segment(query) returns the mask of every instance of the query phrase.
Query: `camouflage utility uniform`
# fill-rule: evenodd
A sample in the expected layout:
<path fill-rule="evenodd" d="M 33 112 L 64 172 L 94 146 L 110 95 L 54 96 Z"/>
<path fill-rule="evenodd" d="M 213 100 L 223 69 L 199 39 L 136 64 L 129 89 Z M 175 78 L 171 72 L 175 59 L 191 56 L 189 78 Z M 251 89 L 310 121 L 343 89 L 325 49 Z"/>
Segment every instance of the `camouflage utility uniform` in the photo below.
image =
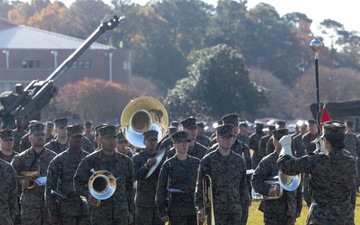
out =
<path fill-rule="evenodd" d="M 199 159 L 201 159 L 205 156 L 207 149 L 206 147 L 201 144 L 197 142 L 196 142 L 194 146 L 189 146 L 188 155 L 195 157 Z M 169 158 L 173 157 L 176 153 L 176 152 L 175 148 L 171 148 L 166 154 L 167 158 Z"/>
<path fill-rule="evenodd" d="M 8 163 L 3 160 L 0 160 L 0 181 L 1 179 L 0 186 L 0 212 L 1 210 L 0 219 L 0 223 L 4 225 L 12 225 L 15 219 L 15 214 L 17 207 L 17 183 L 16 172 L 12 166 Z"/>
<path fill-rule="evenodd" d="M 87 185 L 90 177 L 93 173 L 93 171 L 106 170 L 113 174 L 116 179 L 116 189 L 113 195 L 109 198 L 105 200 L 101 200 L 101 204 L 97 207 L 93 207 L 92 214 L 92 224 L 97 225 L 128 225 L 128 218 L 129 214 L 133 214 L 133 180 L 132 161 L 128 156 L 115 152 L 114 155 L 110 156 L 105 155 L 101 149 L 85 157 L 81 162 L 74 176 L 74 186 L 76 194 L 86 197 L 89 197 L 89 189 Z"/>
<path fill-rule="evenodd" d="M 46 185 L 46 204 L 48 208 L 51 215 L 58 215 L 61 224 L 67 225 L 74 224 L 88 224 L 88 220 L 89 214 L 87 205 L 84 205 L 80 198 L 80 195 L 76 194 L 74 190 L 73 180 L 76 170 L 82 159 L 89 154 L 83 150 L 79 156 L 71 156 L 68 149 L 55 157 L 50 163 L 48 169 L 48 173 Z M 52 190 L 57 191 L 61 193 L 66 196 L 66 200 L 60 197 L 51 193 Z"/>
<path fill-rule="evenodd" d="M 171 224 L 182 225 L 196 225 L 196 211 L 194 203 L 194 195 L 198 168 L 200 161 L 199 159 L 191 156 L 188 156 L 186 160 L 180 160 L 175 156 L 165 161 L 161 168 L 156 195 L 156 203 L 159 213 L 160 218 L 169 214 Z M 182 193 L 170 192 L 166 191 L 170 188 L 183 191 Z"/>

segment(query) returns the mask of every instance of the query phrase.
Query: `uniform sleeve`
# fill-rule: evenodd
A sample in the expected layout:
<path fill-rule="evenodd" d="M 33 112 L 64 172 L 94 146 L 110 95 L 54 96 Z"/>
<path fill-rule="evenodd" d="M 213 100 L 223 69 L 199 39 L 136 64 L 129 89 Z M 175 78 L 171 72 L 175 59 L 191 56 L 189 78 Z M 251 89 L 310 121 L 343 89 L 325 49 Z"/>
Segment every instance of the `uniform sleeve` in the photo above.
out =
<path fill-rule="evenodd" d="M 90 170 L 93 168 L 90 168 L 89 161 L 87 158 L 84 158 L 80 163 L 75 173 L 73 183 L 74 181 L 74 187 L 76 194 L 80 195 L 84 197 L 88 198 L 89 191 L 87 185 L 88 185 L 88 181 L 91 175 L 91 174 Z"/>
<path fill-rule="evenodd" d="M 17 180 L 15 168 L 11 167 L 9 169 L 9 174 L 11 174 L 11 184 L 9 188 L 9 192 L 8 203 L 9 207 L 10 215 L 13 221 L 15 221 L 15 217 L 16 211 L 18 211 L 17 206 L 18 208 L 17 193 Z"/>
<path fill-rule="evenodd" d="M 45 201 L 47 208 L 48 206 L 49 212 L 50 214 L 55 215 L 58 213 L 56 209 L 56 196 L 55 196 L 51 194 L 51 190 L 56 190 L 57 188 L 57 184 L 59 171 L 58 169 L 57 162 L 56 160 L 52 160 L 49 165 L 47 172 L 47 176 L 45 192 Z"/>
<path fill-rule="evenodd" d="M 250 185 L 250 181 L 249 183 L 247 177 L 246 172 L 246 168 L 244 165 L 244 168 L 242 172 L 241 173 L 241 179 L 239 189 L 241 203 L 243 207 L 248 206 L 250 203 L 251 199 L 250 197 L 248 185 Z M 243 163 L 245 164 L 245 161 L 243 160 L 244 161 Z"/>
<path fill-rule="evenodd" d="M 140 158 L 140 154 L 139 156 L 138 154 L 133 157 L 133 164 L 134 180 L 140 180 L 145 179 L 146 175 L 148 171 L 148 170 L 149 169 L 145 168 L 145 164 L 142 164 Z"/>
<path fill-rule="evenodd" d="M 269 192 L 271 186 L 265 182 L 265 181 L 269 179 L 269 176 L 271 176 L 271 172 L 267 165 L 267 160 L 261 160 L 254 172 L 252 177 L 251 184 L 254 190 L 258 193 L 266 196 Z"/>
<path fill-rule="evenodd" d="M 133 176 L 133 168 L 132 161 L 130 158 L 126 158 L 128 159 L 128 163 L 126 181 L 126 187 L 125 192 L 128 205 L 128 207 L 129 213 L 134 214 L 134 190 L 133 181 L 134 183 Z"/>
<path fill-rule="evenodd" d="M 167 194 L 168 174 L 169 171 L 167 162 L 165 162 L 161 167 L 157 186 L 155 202 L 158 209 L 158 213 L 160 217 L 166 216 L 167 214 L 166 210 L 167 206 L 166 202 Z"/>
<path fill-rule="evenodd" d="M 308 153 L 310 154 L 304 156 L 300 158 L 296 158 L 288 155 L 281 155 L 277 161 L 277 165 L 280 171 L 282 171 L 284 174 L 293 176 L 303 172 L 308 173 L 311 171 L 312 167 L 316 164 L 317 154 L 315 153 Z"/>
<path fill-rule="evenodd" d="M 300 214 L 302 209 L 302 195 L 303 197 L 302 192 L 302 185 L 300 185 L 296 190 L 296 212 Z"/>
<path fill-rule="evenodd" d="M 273 137 L 271 137 L 266 144 L 266 155 L 267 155 L 271 154 L 274 150 L 275 148 L 273 144 Z"/>

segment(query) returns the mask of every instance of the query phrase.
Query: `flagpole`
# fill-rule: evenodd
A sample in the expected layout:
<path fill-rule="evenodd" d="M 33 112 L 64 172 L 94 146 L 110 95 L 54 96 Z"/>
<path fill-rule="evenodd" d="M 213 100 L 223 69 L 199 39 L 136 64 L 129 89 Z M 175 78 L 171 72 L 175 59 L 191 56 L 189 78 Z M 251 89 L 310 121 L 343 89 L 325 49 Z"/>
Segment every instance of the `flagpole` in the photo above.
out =
<path fill-rule="evenodd" d="M 315 54 L 315 70 L 316 88 L 316 96 L 318 108 L 317 117 L 317 121 L 318 135 L 320 135 L 320 126 L 321 120 L 320 116 L 321 112 L 319 92 L 319 77 L 318 66 L 319 56 L 319 52 L 322 46 L 322 42 L 317 38 L 319 37 L 315 37 L 310 43 L 310 47 L 311 47 Z"/>

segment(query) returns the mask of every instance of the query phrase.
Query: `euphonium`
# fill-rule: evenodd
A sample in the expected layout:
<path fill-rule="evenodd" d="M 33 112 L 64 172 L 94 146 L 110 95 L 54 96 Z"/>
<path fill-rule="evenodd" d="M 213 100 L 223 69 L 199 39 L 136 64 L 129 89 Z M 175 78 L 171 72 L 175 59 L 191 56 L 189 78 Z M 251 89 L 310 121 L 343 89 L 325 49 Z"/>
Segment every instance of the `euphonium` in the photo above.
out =
<path fill-rule="evenodd" d="M 23 178 L 28 178 L 30 179 L 29 183 L 29 187 L 28 185 L 27 189 L 33 189 L 35 185 L 34 179 L 40 176 L 41 162 L 40 158 L 38 161 L 38 164 L 37 171 L 23 171 L 18 174 L 18 178 L 22 179 Z"/>
<path fill-rule="evenodd" d="M 283 193 L 283 188 L 279 183 L 278 176 L 273 176 L 275 177 L 270 177 L 269 179 L 265 181 L 267 183 L 273 188 L 279 189 L 279 194 L 273 197 L 267 196 L 265 196 L 259 193 L 255 192 L 255 191 L 252 187 L 251 193 L 252 191 L 252 199 L 257 200 L 273 200 L 281 198 L 281 197 Z"/>
<path fill-rule="evenodd" d="M 202 221 L 202 225 L 208 225 L 207 220 L 208 216 L 206 213 L 207 209 L 210 208 L 211 220 L 211 225 L 215 225 L 214 205 L 213 200 L 212 185 L 212 181 L 210 175 L 205 175 L 203 178 L 202 182 L 203 184 L 203 192 L 204 210 L 204 214 L 205 212 L 203 223 Z M 197 222 L 197 224 L 200 225 L 200 222 L 198 217 Z"/>

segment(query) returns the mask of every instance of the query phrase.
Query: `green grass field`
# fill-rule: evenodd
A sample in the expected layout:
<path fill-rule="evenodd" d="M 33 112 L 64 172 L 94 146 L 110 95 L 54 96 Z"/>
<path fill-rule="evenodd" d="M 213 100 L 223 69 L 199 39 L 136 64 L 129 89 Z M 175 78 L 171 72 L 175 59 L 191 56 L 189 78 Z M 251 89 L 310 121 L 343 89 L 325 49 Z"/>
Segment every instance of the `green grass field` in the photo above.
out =
<path fill-rule="evenodd" d="M 263 213 L 257 209 L 259 208 L 260 201 L 253 201 L 252 204 L 249 209 L 248 225 L 252 225 L 263 224 Z M 302 210 L 301 215 L 296 221 L 295 225 L 302 225 L 306 224 L 306 220 L 308 213 L 308 208 L 305 202 L 303 200 L 303 206 Z M 358 196 L 356 201 L 355 216 L 355 221 L 354 219 L 355 224 L 360 224 L 360 196 Z"/>

